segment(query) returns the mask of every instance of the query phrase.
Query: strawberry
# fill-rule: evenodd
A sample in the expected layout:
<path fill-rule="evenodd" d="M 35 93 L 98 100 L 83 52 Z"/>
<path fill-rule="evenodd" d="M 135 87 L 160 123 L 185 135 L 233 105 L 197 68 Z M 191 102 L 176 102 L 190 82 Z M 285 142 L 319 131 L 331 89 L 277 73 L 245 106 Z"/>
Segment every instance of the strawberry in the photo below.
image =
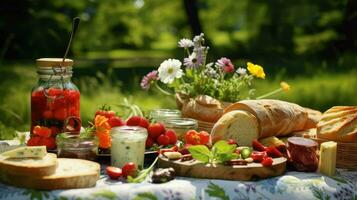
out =
<path fill-rule="evenodd" d="M 120 117 L 116 116 L 113 116 L 109 118 L 108 123 L 109 123 L 111 127 L 116 127 L 125 125 L 125 123 Z"/>
<path fill-rule="evenodd" d="M 170 129 L 166 131 L 165 134 L 165 135 L 169 137 L 169 144 L 175 145 L 177 142 L 177 136 L 174 130 Z"/>
<path fill-rule="evenodd" d="M 50 137 L 48 138 L 41 138 L 41 142 L 40 142 L 41 144 L 46 146 L 48 150 L 49 149 L 55 149 L 56 147 L 56 145 L 55 138 Z"/>
<path fill-rule="evenodd" d="M 64 108 L 61 108 L 54 110 L 54 119 L 61 120 L 65 120 L 67 117 L 67 110 Z"/>
<path fill-rule="evenodd" d="M 104 116 L 109 119 L 114 116 L 115 116 L 115 112 L 112 110 L 111 110 L 110 106 L 104 105 L 103 105 L 101 109 L 100 109 L 95 112 L 95 116 L 100 115 Z"/>
<path fill-rule="evenodd" d="M 51 119 L 53 116 L 53 114 L 51 110 L 47 110 L 42 113 L 44 119 Z"/>
<path fill-rule="evenodd" d="M 33 130 L 33 134 L 34 134 L 41 137 L 50 137 L 51 135 L 51 131 L 52 133 L 51 129 L 50 129 L 46 127 L 39 126 L 35 126 Z"/>
<path fill-rule="evenodd" d="M 167 146 L 170 142 L 170 141 L 169 137 L 163 134 L 161 134 L 157 139 L 158 144 L 163 146 Z"/>
<path fill-rule="evenodd" d="M 64 90 L 63 92 L 63 89 L 57 88 L 51 88 L 47 90 L 48 96 L 53 97 L 51 98 L 55 98 L 63 94 Z"/>
<path fill-rule="evenodd" d="M 149 137 L 155 140 L 162 134 L 165 133 L 165 128 L 163 124 L 161 123 L 153 123 L 155 124 L 150 124 L 148 127 L 148 131 Z"/>
<path fill-rule="evenodd" d="M 147 149 L 152 147 L 154 143 L 153 138 L 152 140 L 149 136 L 146 141 L 146 145 L 145 145 Z"/>
<path fill-rule="evenodd" d="M 126 123 L 129 126 L 139 126 L 144 128 L 148 128 L 149 124 L 149 122 L 146 118 L 138 116 L 133 116 L 129 118 Z"/>
<path fill-rule="evenodd" d="M 39 146 L 40 144 L 40 142 L 41 138 L 37 136 L 34 136 L 30 138 L 27 142 L 27 146 Z"/>

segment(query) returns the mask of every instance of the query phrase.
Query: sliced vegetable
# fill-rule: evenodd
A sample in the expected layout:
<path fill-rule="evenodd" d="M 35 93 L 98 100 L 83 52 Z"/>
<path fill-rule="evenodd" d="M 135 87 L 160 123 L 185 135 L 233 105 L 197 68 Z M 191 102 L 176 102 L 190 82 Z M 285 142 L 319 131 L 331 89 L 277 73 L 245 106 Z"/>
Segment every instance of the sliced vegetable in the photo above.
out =
<path fill-rule="evenodd" d="M 273 160 L 271 157 L 265 157 L 261 162 L 261 164 L 265 167 L 267 167 L 272 166 Z"/>
<path fill-rule="evenodd" d="M 112 179 L 117 179 L 122 176 L 122 170 L 120 168 L 111 166 L 107 166 L 109 167 L 106 167 L 106 172 L 108 176 Z"/>
<path fill-rule="evenodd" d="M 270 156 L 274 158 L 281 157 L 284 155 L 274 146 L 270 146 L 266 148 L 266 151 L 269 157 Z"/>
<path fill-rule="evenodd" d="M 252 148 L 253 146 L 254 150 L 261 151 L 265 151 L 266 147 L 260 143 L 257 139 L 254 139 L 252 143 Z"/>
<path fill-rule="evenodd" d="M 267 153 L 263 151 L 264 152 L 253 151 L 251 154 L 251 158 L 252 158 L 254 162 L 261 162 L 266 156 L 267 158 Z"/>
<path fill-rule="evenodd" d="M 251 154 L 252 151 L 248 148 L 245 148 L 241 150 L 240 153 L 243 159 L 249 158 Z"/>

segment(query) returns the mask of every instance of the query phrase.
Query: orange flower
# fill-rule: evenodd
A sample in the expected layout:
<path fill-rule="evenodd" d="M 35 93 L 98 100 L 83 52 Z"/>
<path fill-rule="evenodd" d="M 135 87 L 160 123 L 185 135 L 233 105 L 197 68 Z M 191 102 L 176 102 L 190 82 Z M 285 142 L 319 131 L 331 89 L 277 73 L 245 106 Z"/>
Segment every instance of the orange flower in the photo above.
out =
<path fill-rule="evenodd" d="M 111 142 L 110 131 L 111 127 L 108 122 L 108 120 L 105 116 L 97 115 L 95 118 L 94 123 L 96 130 L 96 136 L 98 137 L 99 143 L 99 147 L 104 148 L 110 148 L 111 146 Z"/>

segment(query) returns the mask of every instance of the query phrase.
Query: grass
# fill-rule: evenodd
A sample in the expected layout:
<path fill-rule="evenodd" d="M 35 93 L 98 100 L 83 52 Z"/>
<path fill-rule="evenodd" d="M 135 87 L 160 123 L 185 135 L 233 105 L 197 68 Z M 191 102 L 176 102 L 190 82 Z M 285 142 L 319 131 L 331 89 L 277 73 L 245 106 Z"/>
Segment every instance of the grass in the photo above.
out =
<path fill-rule="evenodd" d="M 173 97 L 166 96 L 154 91 L 149 93 L 141 91 L 138 86 L 139 77 L 133 77 L 134 81 L 122 83 L 118 81 L 116 75 L 111 73 L 107 74 L 98 71 L 95 75 L 76 75 L 75 83 L 79 86 L 81 93 L 81 116 L 84 124 L 93 118 L 95 110 L 104 104 L 112 105 L 114 109 L 118 109 L 114 106 L 121 104 L 124 98 L 128 98 L 130 102 L 134 103 L 141 107 L 144 112 L 148 113 L 148 111 L 154 108 L 175 108 L 175 101 Z M 287 93 L 282 93 L 273 97 L 286 100 L 300 104 L 300 105 L 317 109 L 324 111 L 334 105 L 357 105 L 357 90 L 354 88 L 357 84 L 357 71 L 352 71 L 338 74 L 330 73 L 319 73 L 311 77 L 299 76 L 285 80 L 290 84 L 292 89 Z M 0 139 L 6 139 L 11 138 L 14 134 L 14 130 L 25 131 L 29 130 L 30 126 L 30 92 L 32 87 L 36 85 L 37 78 L 34 66 L 15 64 L 0 67 L 0 72 L 2 76 L 0 88 Z M 257 95 L 273 90 L 279 87 L 280 77 L 269 77 L 270 79 L 258 81 L 256 85 L 257 91 Z M 128 85 L 134 85 L 129 89 Z"/>

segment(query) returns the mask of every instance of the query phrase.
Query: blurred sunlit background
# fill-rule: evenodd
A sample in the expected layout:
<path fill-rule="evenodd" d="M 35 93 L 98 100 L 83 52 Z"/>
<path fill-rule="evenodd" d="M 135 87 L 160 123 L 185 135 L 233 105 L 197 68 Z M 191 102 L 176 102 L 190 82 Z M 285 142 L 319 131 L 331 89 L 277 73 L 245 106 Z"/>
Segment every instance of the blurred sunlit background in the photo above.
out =
<path fill-rule="evenodd" d="M 95 111 L 104 103 L 115 106 L 125 98 L 138 105 L 145 111 L 158 107 L 175 108 L 175 102 L 173 97 L 163 95 L 155 91 L 147 92 L 141 91 L 139 83 L 143 75 L 158 67 L 161 62 L 168 58 L 183 58 L 184 52 L 176 46 L 181 37 L 192 38 L 195 34 L 204 33 L 210 47 L 208 61 L 214 61 L 223 56 L 231 58 L 236 67 L 243 66 L 248 60 L 263 66 L 267 76 L 265 80 L 259 80 L 256 86 L 258 95 L 276 88 L 281 80 L 287 81 L 291 86 L 291 91 L 274 97 L 286 100 L 323 111 L 334 105 L 357 105 L 357 3 L 353 0 L 316 0 L 312 1 L 252 0 L 95 0 L 1 0 L 0 7 L 0 139 L 11 138 L 15 130 L 25 131 L 29 129 L 30 115 L 30 92 L 37 82 L 35 59 L 43 57 L 62 57 L 68 41 L 72 18 L 77 16 L 81 18 L 80 26 L 71 49 L 70 56 L 75 61 L 73 82 L 79 86 L 81 93 L 81 114 L 84 122 L 92 119 Z"/>

